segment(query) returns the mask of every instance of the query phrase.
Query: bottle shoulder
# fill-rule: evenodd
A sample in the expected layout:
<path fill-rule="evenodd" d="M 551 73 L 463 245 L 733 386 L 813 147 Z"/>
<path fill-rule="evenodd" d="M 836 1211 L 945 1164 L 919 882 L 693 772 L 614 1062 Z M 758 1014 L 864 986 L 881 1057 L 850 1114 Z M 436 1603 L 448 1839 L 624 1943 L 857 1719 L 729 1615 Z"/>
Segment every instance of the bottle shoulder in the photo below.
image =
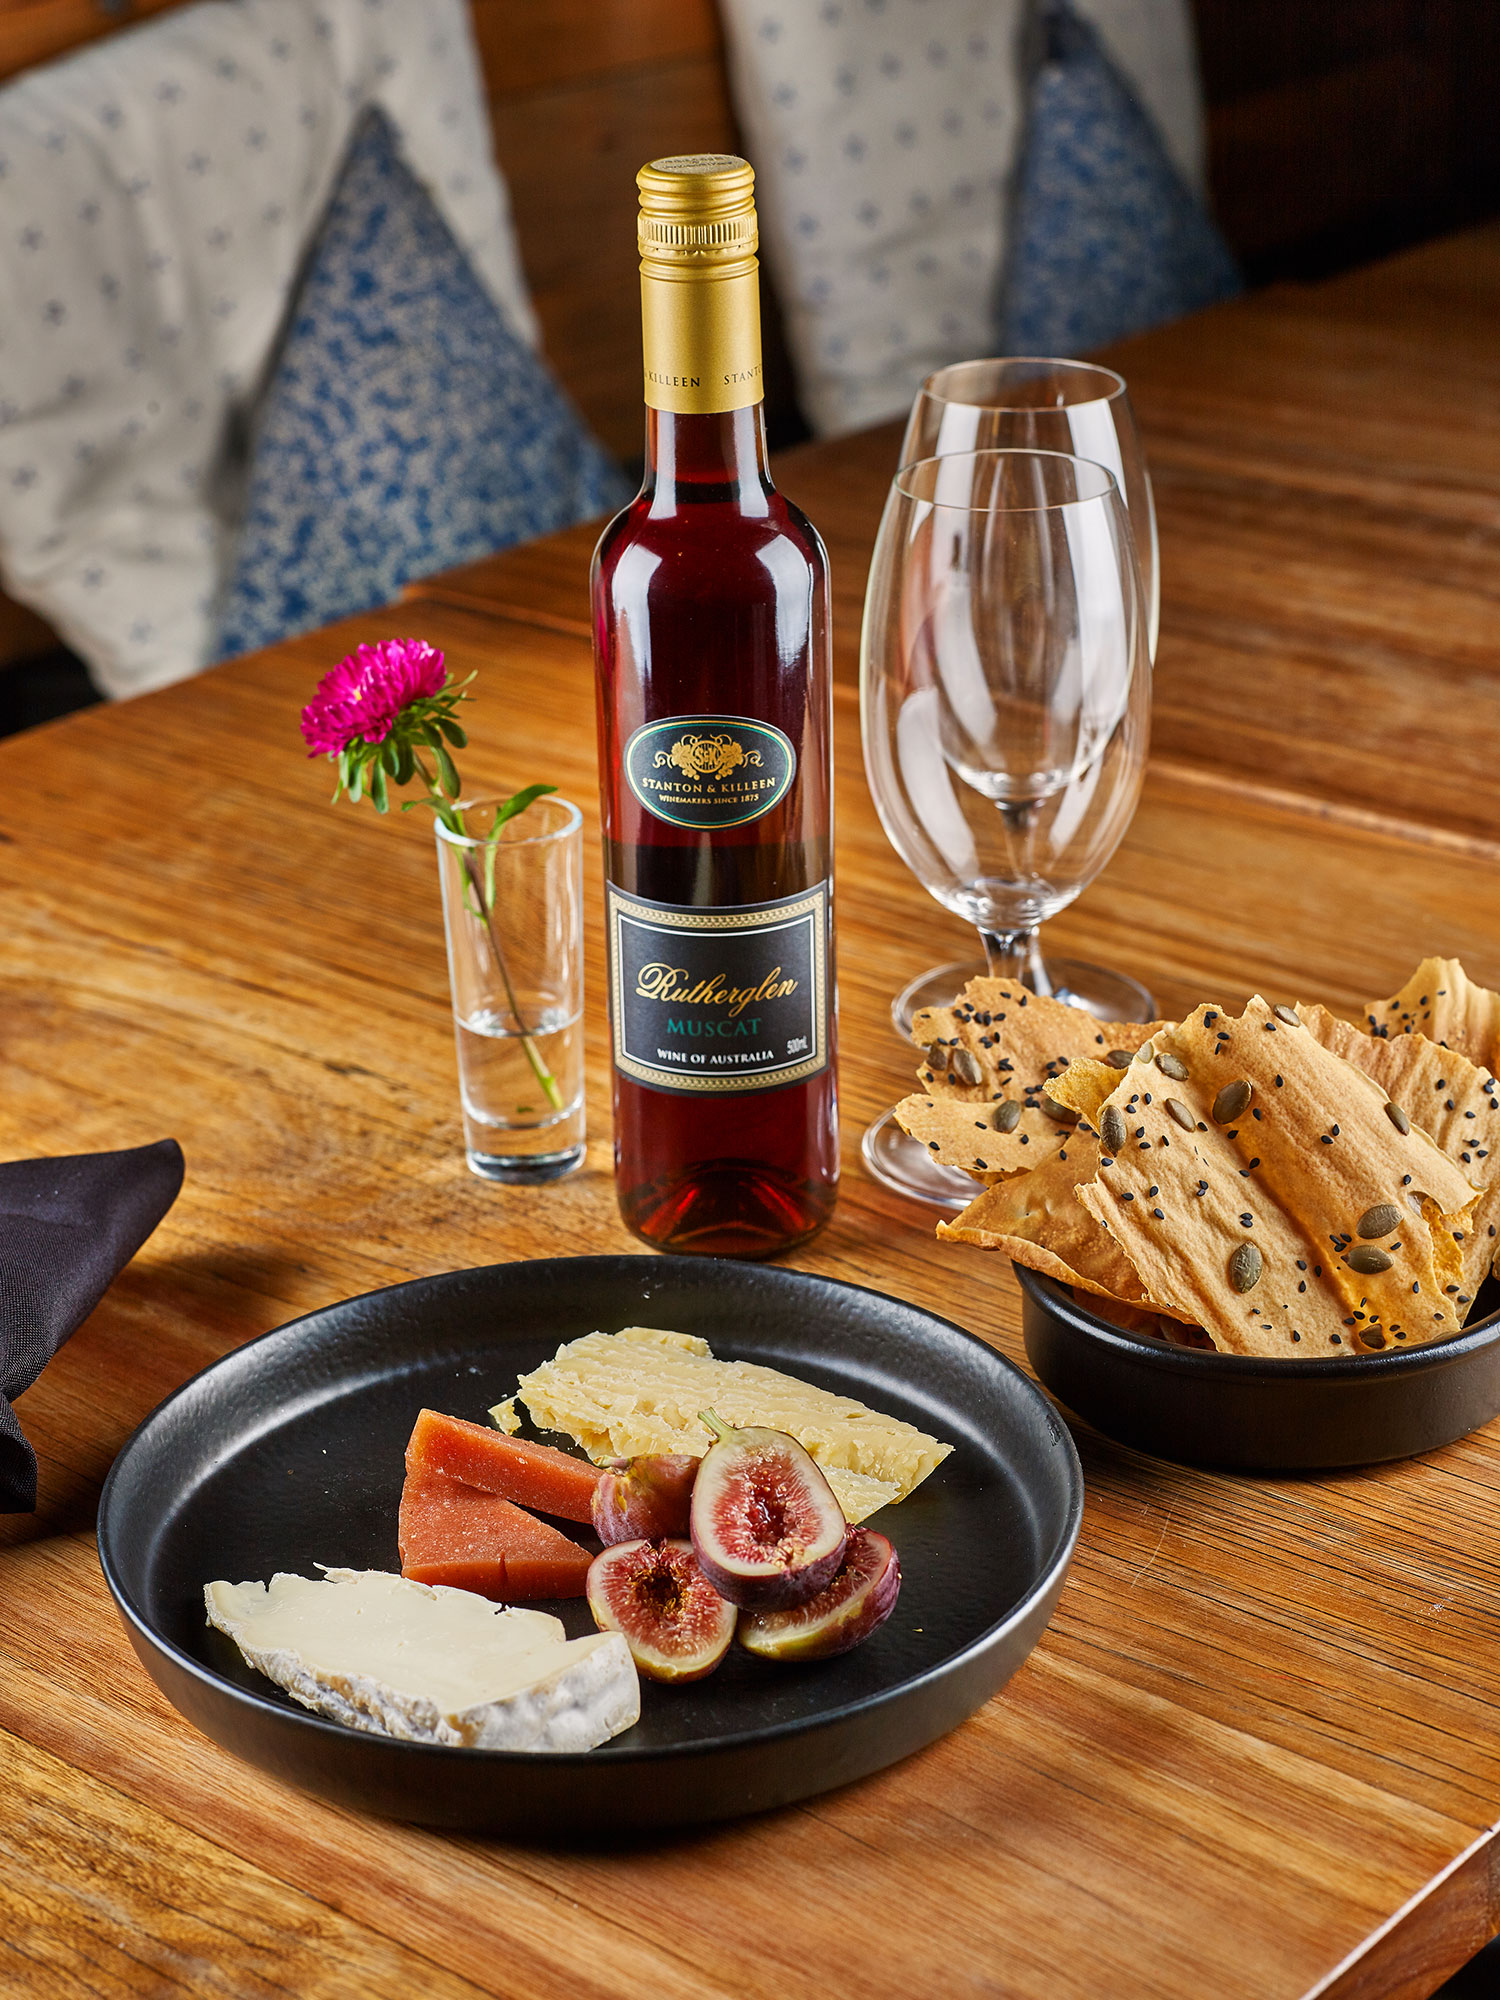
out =
<path fill-rule="evenodd" d="M 748 513 L 731 504 L 692 502 L 667 511 L 656 510 L 647 496 L 639 496 L 605 525 L 594 552 L 592 571 L 596 587 L 602 582 L 612 584 L 624 567 L 633 587 L 646 575 L 655 589 L 667 582 L 720 591 L 732 585 L 737 571 L 753 577 L 770 567 L 784 581 L 801 569 L 814 589 L 827 586 L 828 560 L 823 541 L 804 513 L 782 495 L 773 492 L 763 513 Z M 639 551 L 639 555 L 626 565 L 626 553 Z"/>

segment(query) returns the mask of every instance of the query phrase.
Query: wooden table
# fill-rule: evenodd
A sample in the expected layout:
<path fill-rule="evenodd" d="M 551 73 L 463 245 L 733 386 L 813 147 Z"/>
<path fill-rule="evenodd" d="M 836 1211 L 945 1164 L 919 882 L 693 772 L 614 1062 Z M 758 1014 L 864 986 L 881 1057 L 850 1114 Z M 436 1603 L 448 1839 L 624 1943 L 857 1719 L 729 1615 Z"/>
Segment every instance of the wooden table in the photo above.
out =
<path fill-rule="evenodd" d="M 1256 2000 L 1424 1995 L 1500 1925 L 1499 1426 L 1423 1460 L 1348 1477 L 1222 1478 L 1140 1457 L 1077 1425 L 1090 1496 L 1079 1552 L 1052 1628 L 1009 1688 L 954 1736 L 868 1783 L 757 1821 L 623 1852 L 547 1852 L 366 1821 L 300 1797 L 206 1744 L 162 1702 L 133 1661 L 98 1573 L 90 1525 L 103 1472 L 135 1422 L 191 1371 L 266 1328 L 342 1296 L 415 1275 L 512 1256 L 628 1249 L 609 1186 L 599 882 L 589 870 L 589 1166 L 543 1196 L 481 1185 L 463 1169 L 435 870 L 424 827 L 327 804 L 328 770 L 299 756 L 294 714 L 320 671 L 355 641 L 418 629 L 479 678 L 466 770 L 487 786 L 554 778 L 595 818 L 588 650 L 577 621 L 538 585 L 533 609 L 429 601 L 362 619 L 117 709 L 90 711 L 0 748 L 0 1158 L 181 1138 L 189 1180 L 165 1225 L 19 1406 L 42 1462 L 39 1512 L 0 1520 L 0 1992 L 589 1996 L 1018 1995 L 1050 2000 Z M 1053 927 L 1057 948 L 1099 956 L 1149 980 L 1163 1005 L 1314 994 L 1342 1007 L 1394 986 L 1422 951 L 1461 954 L 1474 976 L 1500 984 L 1494 830 L 1302 783 L 1295 730 L 1270 742 L 1255 774 L 1177 741 L 1151 774 L 1138 820 L 1107 876 Z M 958 1318 L 1020 1361 L 1018 1292 L 1002 1261 L 936 1245 L 929 1217 L 885 1195 L 858 1167 L 858 1133 L 911 1073 L 887 1024 L 888 997 L 915 968 L 965 943 L 885 845 L 863 788 L 853 685 L 836 691 L 846 1183 L 834 1222 L 797 1264 L 885 1289 Z M 866 532 L 878 499 L 859 483 L 869 440 L 807 454 L 836 551 Z M 1193 568 L 1193 510 L 1168 511 L 1166 476 L 1169 580 Z M 534 578 L 553 564 L 578 605 L 576 535 L 528 555 Z M 1337 619 L 1304 606 L 1303 644 L 1337 651 Z M 1193 642 L 1228 672 L 1235 650 L 1206 632 Z M 1170 580 L 1162 679 L 1178 637 Z"/>

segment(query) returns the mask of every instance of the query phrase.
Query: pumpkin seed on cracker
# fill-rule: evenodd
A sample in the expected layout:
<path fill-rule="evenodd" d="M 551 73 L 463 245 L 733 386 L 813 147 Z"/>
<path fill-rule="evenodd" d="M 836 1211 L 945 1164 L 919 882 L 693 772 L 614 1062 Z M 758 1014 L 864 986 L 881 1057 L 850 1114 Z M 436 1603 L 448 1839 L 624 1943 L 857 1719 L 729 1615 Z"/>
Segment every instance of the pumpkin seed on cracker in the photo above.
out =
<path fill-rule="evenodd" d="M 1367 1033 L 1339 1019 L 1320 1006 L 1302 1004 L 1300 1010 L 1310 1034 L 1373 1079 L 1386 1095 L 1385 1116 L 1404 1139 L 1415 1130 L 1437 1144 L 1480 1194 L 1462 1246 L 1461 1289 L 1470 1303 L 1500 1252 L 1500 1087 L 1493 1076 L 1453 1048 L 1445 1048 L 1418 1031 L 1394 1033 L 1388 1038 Z"/>
<path fill-rule="evenodd" d="M 897 1123 L 926 1146 L 935 1159 L 987 1184 L 1039 1166 L 1066 1141 L 1066 1131 L 1042 1102 L 1044 1093 L 1058 1103 L 1053 1084 L 1073 1060 L 1104 1057 L 1110 1048 L 1128 1040 L 1133 1048 L 1162 1024 L 1101 1024 L 1082 1010 L 1031 993 L 1017 982 L 984 978 L 970 982 L 949 1007 L 921 1010 L 911 1032 L 927 1066 L 918 1074 L 924 1089 L 895 1106 Z M 1011 1122 L 994 1121 L 994 1136 L 976 1134 L 974 1122 L 989 1107 L 1009 1103 L 1018 1106 Z"/>
<path fill-rule="evenodd" d="M 1186 1132 L 1159 1099 L 1150 1106 L 1125 1072 L 1096 1119 L 1117 1108 L 1137 1139 L 1077 1188 L 1078 1201 L 1112 1235 L 1156 1309 L 1202 1324 L 1222 1351 L 1275 1356 L 1337 1354 L 1383 1343 L 1415 1345 L 1457 1331 L 1462 1315 L 1453 1286 L 1462 1272 L 1455 1232 L 1463 1234 L 1476 1197 L 1458 1166 L 1419 1134 L 1403 1138 L 1383 1112 L 1388 1093 L 1310 1034 L 1262 1033 L 1276 1016 L 1257 998 L 1238 1019 L 1206 1007 L 1154 1039 L 1188 1068 L 1180 1099 L 1194 1116 L 1194 1131 Z M 1400 1224 L 1400 1253 L 1385 1271 L 1359 1273 L 1334 1247 L 1352 1239 L 1351 1223 L 1398 1189 L 1413 1203 Z M 1221 1121 L 1223 1093 L 1238 1084 L 1239 1109 Z M 1253 1101 L 1264 1115 L 1236 1124 Z M 1259 1276 L 1240 1289 L 1255 1260 L 1259 1257 Z"/>
<path fill-rule="evenodd" d="M 1080 1125 L 1068 1133 L 1060 1149 L 1038 1167 L 987 1187 L 953 1222 L 939 1221 L 938 1238 L 998 1251 L 1027 1266 L 1091 1294 L 1154 1313 L 1129 1262 L 1115 1242 L 1078 1201 L 1074 1184 L 1093 1175 L 1100 1150 L 1091 1121 L 1120 1074 L 1104 1062 L 1070 1064 L 1066 1084 Z"/>

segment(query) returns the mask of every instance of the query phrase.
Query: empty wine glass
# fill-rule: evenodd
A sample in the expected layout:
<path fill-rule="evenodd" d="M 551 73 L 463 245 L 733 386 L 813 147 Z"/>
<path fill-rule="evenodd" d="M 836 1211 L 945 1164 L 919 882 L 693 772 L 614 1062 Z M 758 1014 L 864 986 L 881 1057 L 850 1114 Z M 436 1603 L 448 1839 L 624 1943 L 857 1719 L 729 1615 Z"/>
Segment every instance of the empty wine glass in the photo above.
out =
<path fill-rule="evenodd" d="M 899 855 L 935 899 L 979 930 L 989 973 L 1047 991 L 1038 945 L 1040 924 L 1073 901 L 1115 853 L 1138 803 L 1148 743 L 1151 689 L 1144 596 L 1130 522 L 1111 472 L 1095 463 L 1043 450 L 993 450 L 921 460 L 896 474 L 871 562 L 862 638 L 861 701 L 866 776 L 885 832 Z M 968 1177 L 933 1164 L 927 1149 L 903 1134 L 888 1111 L 864 1136 L 864 1159 L 878 1179 L 899 1191 L 956 1208 L 976 1192 Z"/>
<path fill-rule="evenodd" d="M 901 450 L 902 467 L 927 458 L 1001 447 L 1057 451 L 1101 464 L 1113 474 L 1131 521 L 1142 578 L 1149 654 L 1155 659 L 1159 618 L 1158 542 L 1152 488 L 1124 377 L 1097 364 L 1061 359 L 1018 357 L 963 362 L 941 369 L 926 379 L 913 404 Z M 1154 1010 L 1146 990 L 1115 975 L 1102 984 L 1097 969 L 1071 961 L 1048 961 L 1049 989 L 1109 1020 L 1150 1019 Z M 955 962 L 933 967 L 912 980 L 894 1000 L 891 1013 L 898 1033 L 906 1039 L 914 1014 L 923 1007 L 945 1004 L 984 968 L 978 962 Z"/>

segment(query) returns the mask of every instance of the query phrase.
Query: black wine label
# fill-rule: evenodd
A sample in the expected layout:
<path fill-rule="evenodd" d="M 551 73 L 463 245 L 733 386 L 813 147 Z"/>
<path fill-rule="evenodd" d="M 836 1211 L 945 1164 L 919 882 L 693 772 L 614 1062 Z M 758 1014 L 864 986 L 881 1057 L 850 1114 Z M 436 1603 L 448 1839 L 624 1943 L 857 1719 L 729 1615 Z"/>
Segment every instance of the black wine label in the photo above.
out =
<path fill-rule="evenodd" d="M 818 1074 L 828 1066 L 828 882 L 797 896 L 760 905 L 719 907 L 665 905 L 607 886 L 611 1006 L 615 1064 L 627 1076 L 657 1088 L 691 1092 L 733 1092 L 780 1086 Z"/>
<path fill-rule="evenodd" d="M 764 815 L 786 795 L 795 777 L 797 756 L 789 737 L 770 725 L 734 716 L 680 716 L 652 722 L 635 731 L 626 744 L 623 761 L 627 782 L 639 802 L 660 819 L 688 828 L 717 829 L 742 824 Z"/>

